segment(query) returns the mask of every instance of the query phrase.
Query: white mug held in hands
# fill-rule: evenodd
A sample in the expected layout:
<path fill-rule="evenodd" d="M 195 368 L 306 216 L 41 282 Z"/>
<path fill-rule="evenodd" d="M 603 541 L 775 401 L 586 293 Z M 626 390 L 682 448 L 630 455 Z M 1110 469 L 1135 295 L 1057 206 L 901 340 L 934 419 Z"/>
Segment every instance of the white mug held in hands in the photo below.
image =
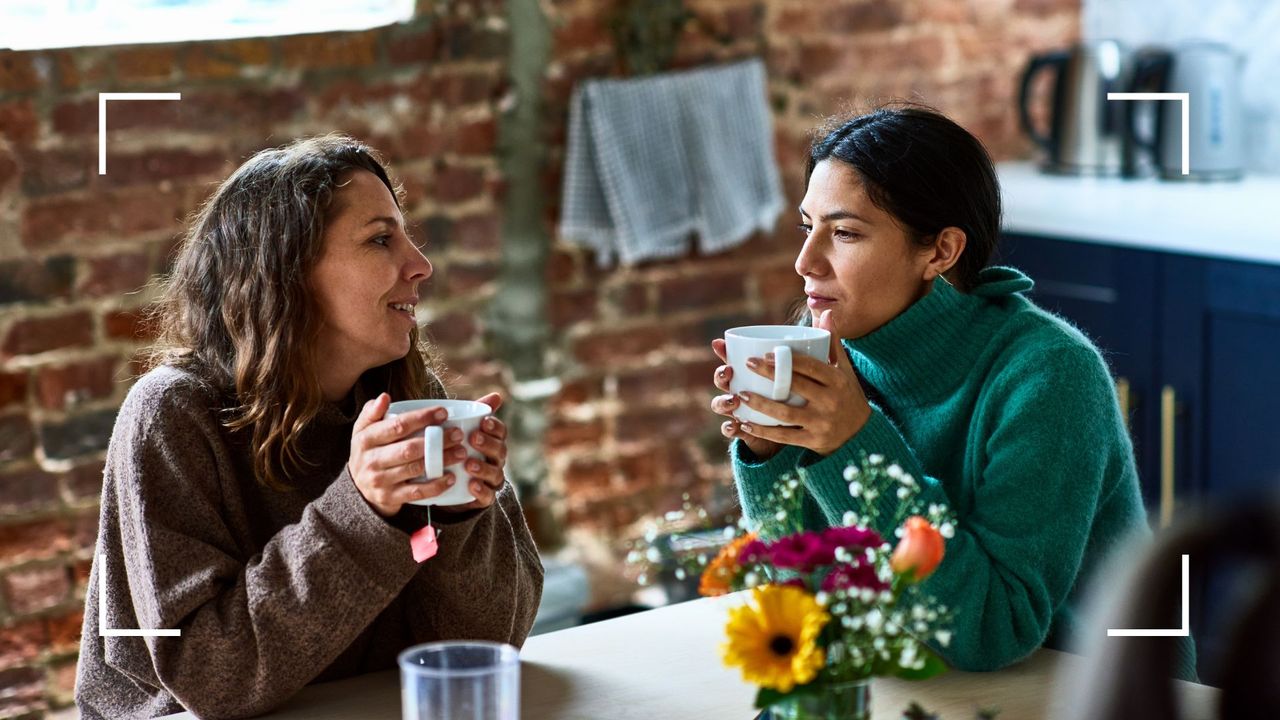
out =
<path fill-rule="evenodd" d="M 447 471 L 455 475 L 455 484 L 437 496 L 411 501 L 414 505 L 455 505 L 464 504 L 475 499 L 469 490 L 471 477 L 465 469 L 466 460 L 447 466 L 443 463 L 444 430 L 451 428 L 460 428 L 463 432 L 463 445 L 467 450 L 469 458 L 474 457 L 482 461 L 486 459 L 469 445 L 469 438 L 480 426 L 481 421 L 492 414 L 492 407 L 482 402 L 465 400 L 442 400 L 428 399 L 393 402 L 386 413 L 390 415 L 437 406 L 443 407 L 448 413 L 448 418 L 441 424 L 424 428 L 424 449 L 425 475 L 415 478 L 409 482 L 423 482 L 440 477 Z"/>
<path fill-rule="evenodd" d="M 733 371 L 729 391 L 735 395 L 743 390 L 799 407 L 805 404 L 804 399 L 791 393 L 793 353 L 799 352 L 827 362 L 829 358 L 830 332 L 824 329 L 803 326 L 781 325 L 759 325 L 729 329 L 725 334 L 727 360 Z M 784 424 L 771 416 L 740 404 L 733 416 L 740 421 L 765 426 L 778 426 Z M 747 359 L 753 357 L 761 358 L 767 353 L 773 353 L 775 360 L 773 381 L 766 378 L 745 366 Z"/>

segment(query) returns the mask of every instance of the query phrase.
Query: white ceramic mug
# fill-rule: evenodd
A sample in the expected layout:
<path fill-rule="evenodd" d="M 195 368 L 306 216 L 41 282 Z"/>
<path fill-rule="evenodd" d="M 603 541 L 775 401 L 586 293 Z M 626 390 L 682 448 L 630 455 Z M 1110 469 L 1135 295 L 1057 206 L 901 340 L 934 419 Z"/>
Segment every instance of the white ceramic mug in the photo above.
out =
<path fill-rule="evenodd" d="M 828 363 L 830 347 L 830 334 L 827 330 L 803 326 L 781 325 L 758 325 L 729 329 L 725 334 L 727 360 L 733 371 L 730 383 L 730 392 L 734 394 L 746 391 L 797 407 L 805 405 L 805 400 L 791 392 L 793 352 L 799 352 Z M 768 426 L 784 425 L 781 421 L 739 403 L 734 415 L 739 421 Z M 773 353 L 775 358 L 774 377 L 772 381 L 747 368 L 746 362 L 749 357 L 763 358 L 766 353 Z"/>
<path fill-rule="evenodd" d="M 471 475 L 465 470 L 466 459 L 475 457 L 483 462 L 487 459 L 470 445 L 470 435 L 479 428 L 483 418 L 492 415 L 492 407 L 479 401 L 426 399 L 394 402 L 388 407 L 387 416 L 437 406 L 445 408 L 449 417 L 439 425 L 428 426 L 424 430 L 424 447 L 425 475 L 414 478 L 410 482 L 423 482 L 440 477 L 446 472 L 452 472 L 455 477 L 455 484 L 437 496 L 411 501 L 414 505 L 457 505 L 467 503 L 475 499 L 470 490 Z M 443 462 L 444 429 L 458 428 L 463 431 L 463 446 L 467 450 L 468 458 L 446 467 Z"/>

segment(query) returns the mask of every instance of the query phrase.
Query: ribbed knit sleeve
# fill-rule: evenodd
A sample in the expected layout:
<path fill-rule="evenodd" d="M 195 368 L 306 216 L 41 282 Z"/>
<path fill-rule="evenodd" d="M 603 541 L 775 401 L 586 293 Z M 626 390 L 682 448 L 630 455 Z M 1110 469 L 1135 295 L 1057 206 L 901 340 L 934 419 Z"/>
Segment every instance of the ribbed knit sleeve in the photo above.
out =
<path fill-rule="evenodd" d="M 772 512 L 768 507 L 768 499 L 784 473 L 794 470 L 805 449 L 785 444 L 775 455 L 762 460 L 739 439 L 734 439 L 730 444 L 730 455 L 740 502 L 744 516 L 753 521 L 758 521 L 765 513 Z"/>

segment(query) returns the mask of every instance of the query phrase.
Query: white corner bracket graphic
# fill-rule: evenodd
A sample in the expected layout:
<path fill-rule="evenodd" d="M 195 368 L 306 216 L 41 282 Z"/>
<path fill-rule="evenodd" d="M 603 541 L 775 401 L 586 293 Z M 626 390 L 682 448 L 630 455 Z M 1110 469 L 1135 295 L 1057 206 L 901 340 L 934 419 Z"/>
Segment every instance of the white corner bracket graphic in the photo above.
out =
<path fill-rule="evenodd" d="M 106 110 L 107 100 L 181 100 L 181 93 L 98 93 L 99 163 L 98 175 L 106 175 Z"/>
<path fill-rule="evenodd" d="M 105 566 L 102 562 L 101 556 L 97 555 L 94 560 L 98 570 L 98 621 L 99 635 L 103 637 L 178 637 L 182 634 L 180 629 L 163 629 L 153 630 L 131 629 L 106 629 L 106 620 L 105 598 L 106 592 Z"/>
<path fill-rule="evenodd" d="M 1182 160 L 1181 175 L 1189 175 L 1189 93 L 1184 92 L 1180 93 L 1159 92 L 1137 93 L 1109 92 L 1106 100 L 1131 100 L 1135 101 L 1150 100 L 1177 100 L 1181 102 L 1181 156 Z"/>
<path fill-rule="evenodd" d="M 1189 608 L 1189 555 L 1183 554 L 1181 558 L 1182 565 L 1181 584 L 1181 627 L 1173 629 L 1107 629 L 1108 636 L 1140 637 L 1185 637 L 1190 635 Z"/>

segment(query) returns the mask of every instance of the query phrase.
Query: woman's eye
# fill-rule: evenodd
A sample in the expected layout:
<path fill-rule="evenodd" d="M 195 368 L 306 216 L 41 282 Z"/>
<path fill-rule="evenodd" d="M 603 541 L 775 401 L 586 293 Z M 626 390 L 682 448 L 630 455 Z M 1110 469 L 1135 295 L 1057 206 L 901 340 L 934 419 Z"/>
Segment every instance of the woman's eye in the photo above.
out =
<path fill-rule="evenodd" d="M 391 235 L 381 235 L 372 239 L 371 242 L 378 245 L 385 247 L 389 246 L 391 239 Z"/>
<path fill-rule="evenodd" d="M 842 229 L 836 229 L 833 234 L 838 240 L 853 240 L 859 237 L 858 234 L 848 230 Z"/>
<path fill-rule="evenodd" d="M 812 231 L 812 225 L 801 223 L 796 226 L 805 236 L 809 235 Z"/>

